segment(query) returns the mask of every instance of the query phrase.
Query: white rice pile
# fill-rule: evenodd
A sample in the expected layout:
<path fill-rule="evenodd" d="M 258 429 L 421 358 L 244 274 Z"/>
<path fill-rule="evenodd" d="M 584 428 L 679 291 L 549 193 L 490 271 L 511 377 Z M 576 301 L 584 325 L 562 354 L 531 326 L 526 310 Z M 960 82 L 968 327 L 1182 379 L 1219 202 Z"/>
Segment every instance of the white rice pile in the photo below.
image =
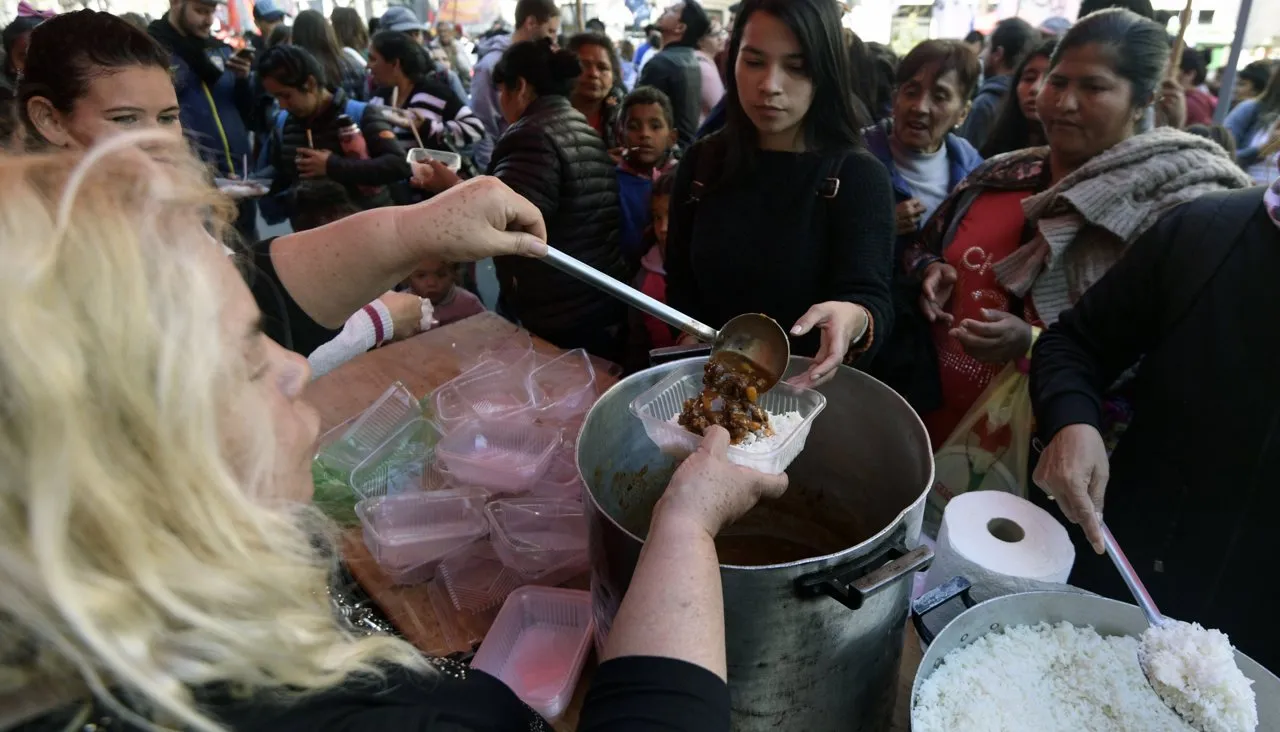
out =
<path fill-rule="evenodd" d="M 773 432 L 771 436 L 766 436 L 762 432 L 749 432 L 740 443 L 732 446 L 750 453 L 766 453 L 776 449 L 781 445 L 783 441 L 803 423 L 804 419 L 798 411 L 791 411 L 780 414 L 771 413 L 766 411 L 769 418 L 769 424 Z M 680 414 L 678 412 L 666 421 L 678 425 Z"/>
<path fill-rule="evenodd" d="M 1158 698 L 1142 673 L 1137 660 L 1138 640 L 1129 636 L 1103 637 L 1091 628 L 1078 628 L 1066 622 L 1055 625 L 1015 626 L 984 635 L 969 646 L 950 652 L 941 666 L 921 685 L 913 707 L 913 732 L 1195 732 Z"/>
<path fill-rule="evenodd" d="M 1185 719 L 1206 732 L 1253 732 L 1259 721 L 1252 683 L 1237 666 L 1233 649 L 1226 635 L 1215 629 L 1207 630 L 1198 624 L 1170 620 L 1163 626 L 1149 628 L 1142 636 L 1140 650 L 1156 693 Z"/>

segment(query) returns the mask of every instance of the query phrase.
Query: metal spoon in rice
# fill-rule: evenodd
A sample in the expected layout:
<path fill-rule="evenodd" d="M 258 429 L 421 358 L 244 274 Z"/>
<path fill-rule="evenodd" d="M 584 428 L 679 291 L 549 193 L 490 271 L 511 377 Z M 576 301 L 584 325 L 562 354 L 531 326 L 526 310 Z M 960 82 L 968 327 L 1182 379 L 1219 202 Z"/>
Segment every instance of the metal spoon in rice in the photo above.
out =
<path fill-rule="evenodd" d="M 1203 723 L 1207 713 L 1202 704 L 1199 705 L 1180 690 L 1160 681 L 1152 663 L 1153 647 L 1152 629 L 1164 629 L 1180 623 L 1162 615 L 1105 522 L 1099 521 L 1106 551 L 1147 619 L 1150 629 L 1142 635 L 1138 651 L 1138 662 L 1146 678 L 1159 698 L 1189 726 L 1202 732 L 1217 732 L 1219 727 L 1208 728 Z M 1240 728 L 1251 731 L 1256 725 L 1256 708 L 1253 725 Z M 1236 667 L 1233 671 L 1244 679 L 1243 673 Z"/>

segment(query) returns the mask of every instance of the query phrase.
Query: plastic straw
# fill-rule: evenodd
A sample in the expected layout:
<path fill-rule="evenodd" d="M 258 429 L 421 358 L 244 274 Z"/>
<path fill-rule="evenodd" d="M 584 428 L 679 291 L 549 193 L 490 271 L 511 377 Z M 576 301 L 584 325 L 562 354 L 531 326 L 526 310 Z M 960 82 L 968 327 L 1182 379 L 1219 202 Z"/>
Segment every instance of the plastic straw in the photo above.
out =
<path fill-rule="evenodd" d="M 307 135 L 308 147 L 314 149 L 314 145 L 312 133 L 311 129 L 307 129 Z"/>

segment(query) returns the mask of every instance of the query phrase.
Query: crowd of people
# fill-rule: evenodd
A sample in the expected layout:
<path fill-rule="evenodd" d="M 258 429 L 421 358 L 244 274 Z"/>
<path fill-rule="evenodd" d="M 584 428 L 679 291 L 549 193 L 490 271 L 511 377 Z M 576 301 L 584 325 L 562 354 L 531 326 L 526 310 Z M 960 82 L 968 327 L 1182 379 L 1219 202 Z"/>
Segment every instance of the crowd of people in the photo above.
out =
<path fill-rule="evenodd" d="M 651 349 L 690 342 L 688 337 L 537 260 L 548 244 L 715 327 L 741 312 L 765 312 L 789 329 L 794 354 L 813 358 L 797 384 L 820 388 L 843 364 L 868 371 L 900 393 L 921 416 L 935 447 L 946 442 L 1000 372 L 1026 372 L 1037 425 L 1032 497 L 1078 526 L 1075 585 L 1123 600 L 1127 592 L 1100 552 L 1102 512 L 1165 613 L 1221 629 L 1263 665 L 1280 668 L 1278 631 L 1252 594 L 1278 498 L 1264 483 L 1280 464 L 1280 392 L 1265 318 L 1280 305 L 1260 280 L 1280 258 L 1280 73 L 1263 61 L 1241 69 L 1234 108 L 1220 128 L 1204 56 L 1189 48 L 1171 69 L 1171 40 L 1144 0 L 1086 0 L 1077 23 L 1038 29 L 1009 18 L 985 36 L 923 42 L 901 58 L 844 30 L 832 0 L 744 0 L 723 28 L 693 0 L 670 5 L 635 48 L 594 28 L 565 38 L 553 0 L 518 0 L 510 32 L 500 24 L 473 42 L 447 22 L 430 27 L 399 6 L 367 26 L 353 10 L 303 11 L 291 23 L 272 0 L 259 0 L 242 49 L 212 38 L 212 0 L 174 0 L 167 15 L 148 23 L 95 11 L 24 13 L 5 30 L 0 216 L 6 264 L 0 289 L 0 400 L 6 411 L 0 458 L 0 726 L 22 729 L 320 729 L 543 729 L 545 725 L 492 677 L 420 655 L 400 639 L 358 636 L 333 616 L 324 593 L 335 558 L 324 527 L 306 508 L 317 417 L 301 396 L 309 379 L 369 349 L 420 332 L 424 298 L 442 324 L 483 311 L 469 263 L 492 256 L 499 283 L 498 312 L 550 342 L 643 369 Z M 715 428 L 669 484 L 584 706 L 581 729 L 728 729 L 729 710 L 715 533 L 787 482 L 728 464 L 727 433 Z M 294 233 L 258 241 L 258 218 L 289 222 Z"/>

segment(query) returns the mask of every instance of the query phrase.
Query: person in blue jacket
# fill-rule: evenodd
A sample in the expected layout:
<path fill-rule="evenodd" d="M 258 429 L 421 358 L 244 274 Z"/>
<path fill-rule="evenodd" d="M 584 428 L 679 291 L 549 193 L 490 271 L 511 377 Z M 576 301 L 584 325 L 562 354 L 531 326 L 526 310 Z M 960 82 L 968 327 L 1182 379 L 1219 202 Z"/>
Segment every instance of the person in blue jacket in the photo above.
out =
<path fill-rule="evenodd" d="M 1280 143 L 1280 70 L 1273 73 L 1271 79 L 1260 96 L 1243 101 L 1226 117 L 1224 125 L 1231 133 L 1236 143 L 1238 164 L 1259 184 L 1269 184 L 1276 179 L 1275 151 L 1266 156 L 1263 152 Z"/>
<path fill-rule="evenodd" d="M 220 177 L 245 178 L 247 160 L 251 153 L 249 133 L 246 121 L 251 118 L 255 99 L 250 81 L 253 53 L 248 50 L 238 52 L 210 35 L 218 3 L 211 0 L 170 0 L 169 13 L 148 25 L 148 32 L 172 53 L 174 82 L 179 102 L 182 127 L 200 158 L 212 166 Z M 250 236 L 254 233 L 255 207 L 251 201 L 242 203 L 237 228 L 242 235 Z"/>
<path fill-rule="evenodd" d="M 972 144 L 954 132 L 965 120 L 980 73 L 978 58 L 962 41 L 930 40 L 917 45 L 899 64 L 891 117 L 863 133 L 869 150 L 889 171 L 895 197 L 897 229 L 894 289 L 895 327 L 871 367 L 872 373 L 899 392 L 918 410 L 927 409 L 939 395 L 928 329 L 914 300 L 918 289 L 901 272 L 902 256 L 934 211 L 954 188 L 984 160 Z"/>

